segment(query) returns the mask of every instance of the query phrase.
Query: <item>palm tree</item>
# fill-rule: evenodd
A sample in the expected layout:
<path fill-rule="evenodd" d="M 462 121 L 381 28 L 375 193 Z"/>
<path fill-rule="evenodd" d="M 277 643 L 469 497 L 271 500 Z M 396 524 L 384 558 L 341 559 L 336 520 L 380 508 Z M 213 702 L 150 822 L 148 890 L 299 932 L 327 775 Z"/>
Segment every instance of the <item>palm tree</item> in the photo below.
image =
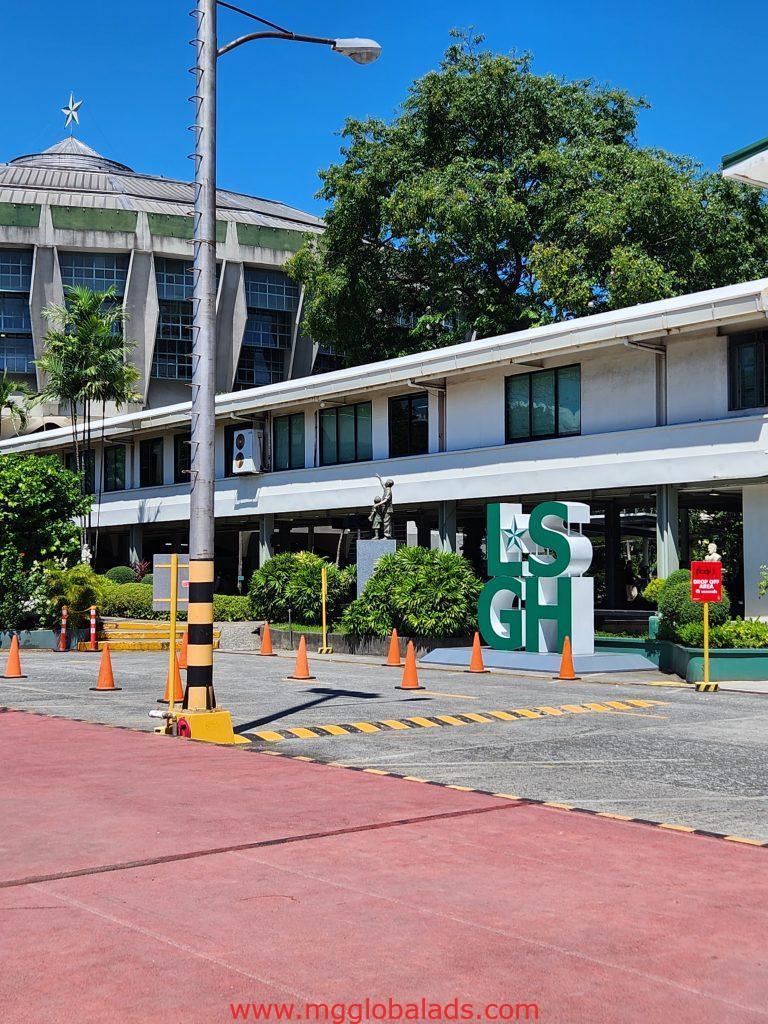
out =
<path fill-rule="evenodd" d="M 126 353 L 134 344 L 125 341 L 122 330 L 127 317 L 112 288 L 101 293 L 85 287 L 76 286 L 67 289 L 65 305 L 52 305 L 44 311 L 44 316 L 53 325 L 46 335 L 44 353 L 36 364 L 45 376 L 45 385 L 37 401 L 61 402 L 67 406 L 72 423 L 76 466 L 84 493 L 86 488 L 86 470 L 93 457 L 91 426 L 93 407 L 101 407 L 103 451 L 104 417 L 107 403 L 114 403 L 117 409 L 140 398 L 133 389 L 140 373 L 126 361 Z M 86 539 L 86 527 L 83 523 L 83 543 Z"/>
<path fill-rule="evenodd" d="M 0 381 L 0 426 L 4 414 L 7 413 L 15 433 L 18 433 L 26 428 L 28 421 L 28 406 L 33 394 L 26 384 L 18 382 L 8 377 L 7 370 L 4 370 Z"/>

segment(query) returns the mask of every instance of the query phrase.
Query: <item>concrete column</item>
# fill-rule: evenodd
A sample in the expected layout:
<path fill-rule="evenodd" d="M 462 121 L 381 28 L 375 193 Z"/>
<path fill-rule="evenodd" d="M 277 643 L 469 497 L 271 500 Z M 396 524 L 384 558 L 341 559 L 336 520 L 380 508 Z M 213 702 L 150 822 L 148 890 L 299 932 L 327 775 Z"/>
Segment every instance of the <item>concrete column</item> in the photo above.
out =
<path fill-rule="evenodd" d="M 273 548 L 272 537 L 274 530 L 274 515 L 264 515 L 259 518 L 259 566 L 262 566 L 273 557 Z"/>
<path fill-rule="evenodd" d="M 743 512 L 743 556 L 744 578 L 744 618 L 759 618 L 768 621 L 768 595 L 760 599 L 758 593 L 758 587 L 760 576 L 760 567 L 768 564 L 768 531 L 765 526 L 768 521 L 768 484 L 744 486 L 742 490 Z M 729 566 L 724 564 L 726 587 L 736 574 Z"/>
<path fill-rule="evenodd" d="M 438 510 L 438 528 L 441 550 L 448 552 L 456 552 L 457 548 L 457 516 L 456 501 L 445 501 L 439 503 Z"/>
<path fill-rule="evenodd" d="M 141 525 L 135 524 L 129 527 L 128 554 L 128 559 L 129 563 L 143 560 L 143 534 Z"/>
<path fill-rule="evenodd" d="M 659 578 L 666 578 L 680 567 L 679 546 L 678 501 L 677 487 L 673 485 L 662 485 L 657 488 L 656 516 L 657 520 L 657 574 Z"/>

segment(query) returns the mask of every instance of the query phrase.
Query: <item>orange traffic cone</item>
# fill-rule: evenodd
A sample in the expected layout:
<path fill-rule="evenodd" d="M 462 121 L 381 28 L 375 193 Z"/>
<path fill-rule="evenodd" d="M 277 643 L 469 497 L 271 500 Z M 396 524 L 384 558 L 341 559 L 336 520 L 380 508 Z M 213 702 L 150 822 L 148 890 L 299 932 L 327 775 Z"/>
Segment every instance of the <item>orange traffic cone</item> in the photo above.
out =
<path fill-rule="evenodd" d="M 391 636 L 387 660 L 384 664 L 385 667 L 400 667 L 401 663 L 398 637 L 397 630 L 393 628 Z"/>
<path fill-rule="evenodd" d="M 261 633 L 260 656 L 275 656 L 273 651 L 271 637 L 270 627 L 268 622 L 265 622 L 262 628 Z"/>
<path fill-rule="evenodd" d="M 299 680 L 311 680 L 317 678 L 310 674 L 305 638 L 302 634 L 298 647 L 294 672 L 292 676 L 287 677 L 288 679 Z"/>
<path fill-rule="evenodd" d="M 98 692 L 109 692 L 123 689 L 115 685 L 112 668 L 109 644 L 105 643 L 102 650 L 102 655 L 97 683 L 96 687 L 91 687 L 90 690 Z"/>
<path fill-rule="evenodd" d="M 177 657 L 178 668 L 182 670 L 187 670 L 188 638 L 188 630 L 184 630 L 180 651 Z"/>
<path fill-rule="evenodd" d="M 174 659 L 174 679 L 173 681 L 174 689 L 173 693 L 174 703 L 179 703 L 183 701 L 184 694 L 180 671 L 179 656 Z M 170 673 L 168 673 L 165 691 L 163 698 L 158 699 L 157 703 L 166 704 L 170 704 L 170 685 L 171 687 Z"/>
<path fill-rule="evenodd" d="M 566 636 L 563 647 L 559 675 L 552 678 L 558 680 L 576 680 L 580 678 L 575 675 L 572 654 L 570 637 Z"/>
<path fill-rule="evenodd" d="M 420 685 L 417 673 L 415 651 L 413 642 L 409 641 L 407 647 L 404 670 L 401 683 L 397 688 L 405 690 L 421 690 L 425 688 Z"/>
<path fill-rule="evenodd" d="M 483 658 L 479 634 L 476 630 L 474 634 L 472 653 L 469 667 L 467 671 L 470 673 L 484 673 L 488 671 L 484 666 Z"/>
<path fill-rule="evenodd" d="M 11 640 L 10 648 L 3 676 L 4 679 L 13 679 L 26 678 L 26 675 L 22 673 L 21 669 L 18 637 L 15 633 Z"/>

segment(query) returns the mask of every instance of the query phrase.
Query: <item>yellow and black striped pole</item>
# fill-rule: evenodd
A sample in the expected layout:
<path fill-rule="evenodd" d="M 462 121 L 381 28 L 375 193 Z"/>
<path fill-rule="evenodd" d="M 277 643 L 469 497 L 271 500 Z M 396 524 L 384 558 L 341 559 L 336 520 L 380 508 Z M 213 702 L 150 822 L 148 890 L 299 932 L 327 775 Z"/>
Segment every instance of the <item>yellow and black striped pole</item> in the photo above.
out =
<path fill-rule="evenodd" d="M 187 675 L 183 706 L 184 710 L 211 710 L 217 708 L 213 684 L 213 610 L 214 564 L 210 559 L 190 559 L 189 566 Z"/>

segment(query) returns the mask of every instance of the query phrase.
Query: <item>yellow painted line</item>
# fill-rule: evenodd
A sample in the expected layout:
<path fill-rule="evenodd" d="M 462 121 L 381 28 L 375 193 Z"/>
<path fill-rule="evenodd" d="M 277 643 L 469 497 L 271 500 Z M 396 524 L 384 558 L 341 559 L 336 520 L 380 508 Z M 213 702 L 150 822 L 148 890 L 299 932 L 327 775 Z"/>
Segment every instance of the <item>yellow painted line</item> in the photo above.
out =
<path fill-rule="evenodd" d="M 435 723 L 430 721 L 422 717 L 415 716 L 407 719 L 407 721 L 410 721 L 420 726 L 425 727 L 440 727 Z"/>
<path fill-rule="evenodd" d="M 494 797 L 516 801 L 520 800 L 522 798 L 518 795 L 498 792 L 492 794 Z"/>
<path fill-rule="evenodd" d="M 595 702 L 585 702 L 584 707 L 590 710 L 598 712 L 605 712 L 609 710 L 605 705 Z"/>
<path fill-rule="evenodd" d="M 312 762 L 316 759 L 306 756 L 302 755 L 294 755 L 292 759 L 300 760 L 308 762 Z"/>
<path fill-rule="evenodd" d="M 388 771 L 372 768 L 367 768 L 362 770 L 367 773 L 379 775 L 386 776 L 390 774 Z"/>
<path fill-rule="evenodd" d="M 316 738 L 316 734 L 312 730 L 302 727 L 293 727 L 286 730 L 295 736 L 302 739 Z"/>
<path fill-rule="evenodd" d="M 404 776 L 403 779 L 407 781 L 412 781 L 420 783 L 425 783 L 428 781 L 422 778 L 411 776 Z"/>
<path fill-rule="evenodd" d="M 515 716 L 503 711 L 492 711 L 487 713 L 488 714 L 503 721 L 517 721 Z"/>
<path fill-rule="evenodd" d="M 407 730 L 408 726 L 404 722 L 396 720 L 382 720 L 381 724 L 387 726 L 388 728 L 400 730 Z"/>
<path fill-rule="evenodd" d="M 260 738 L 272 742 L 276 742 L 284 740 L 284 737 L 278 733 L 273 731 L 263 731 L 255 733 L 255 735 Z"/>
<path fill-rule="evenodd" d="M 743 837 L 729 835 L 723 837 L 725 840 L 742 844 L 762 847 L 766 844 L 761 841 Z"/>
<path fill-rule="evenodd" d="M 605 817 L 616 820 L 627 821 L 631 821 L 633 820 L 631 816 L 624 815 L 616 813 L 608 812 L 597 812 L 597 816 Z"/>
<path fill-rule="evenodd" d="M 470 719 L 475 722 L 480 723 L 487 723 L 493 720 L 480 714 L 476 713 L 465 713 L 464 717 Z"/>
<path fill-rule="evenodd" d="M 667 823 L 659 823 L 658 827 L 669 830 L 686 833 L 691 833 L 696 830 L 692 827 Z"/>
<path fill-rule="evenodd" d="M 651 707 L 658 702 L 653 702 L 644 700 L 634 699 L 627 699 L 626 703 L 630 704 L 634 707 L 640 707 L 642 708 Z"/>
<path fill-rule="evenodd" d="M 526 718 L 532 718 L 530 719 L 541 717 L 540 715 L 535 712 L 528 709 L 513 709 L 513 712 L 517 715 L 521 715 Z"/>
<path fill-rule="evenodd" d="M 468 724 L 450 715 L 436 715 L 435 717 L 441 721 L 453 726 L 462 726 Z"/>
<path fill-rule="evenodd" d="M 564 712 L 560 709 L 548 706 L 539 706 L 536 710 L 544 713 L 550 715 L 561 716 Z"/>
<path fill-rule="evenodd" d="M 581 713 L 586 713 L 586 709 L 578 705 L 571 704 L 567 704 L 561 706 L 563 710 L 576 714 Z"/>
<path fill-rule="evenodd" d="M 264 751 L 259 752 L 265 755 L 274 756 L 283 756 L 280 752 L 268 750 L 264 750 Z M 263 734 L 257 733 L 258 736 L 263 736 Z"/>
<path fill-rule="evenodd" d="M 379 727 L 371 724 L 372 723 L 358 722 L 351 723 L 351 725 L 359 730 L 364 733 L 374 733 L 380 731 Z"/>
<path fill-rule="evenodd" d="M 568 810 L 573 809 L 572 805 L 568 805 L 563 803 L 555 802 L 544 802 L 542 806 L 546 806 L 555 808 Z"/>
<path fill-rule="evenodd" d="M 605 701 L 604 703 L 610 707 L 621 710 L 631 710 L 630 705 L 627 704 L 620 701 Z"/>
<path fill-rule="evenodd" d="M 446 785 L 444 788 L 466 792 L 470 792 L 475 791 L 470 787 L 459 785 Z"/>
<path fill-rule="evenodd" d="M 315 728 L 322 730 L 327 733 L 334 736 L 341 735 L 348 735 L 346 730 L 337 725 L 320 725 Z"/>

